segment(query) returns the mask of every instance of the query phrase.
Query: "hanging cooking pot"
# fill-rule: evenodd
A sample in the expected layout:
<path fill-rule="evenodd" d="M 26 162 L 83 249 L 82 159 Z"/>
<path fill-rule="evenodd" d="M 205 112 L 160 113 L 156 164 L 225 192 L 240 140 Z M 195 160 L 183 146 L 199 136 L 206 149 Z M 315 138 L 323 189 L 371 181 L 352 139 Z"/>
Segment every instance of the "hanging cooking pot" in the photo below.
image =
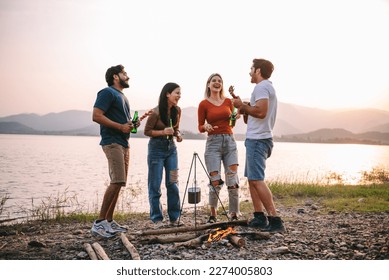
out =
<path fill-rule="evenodd" d="M 201 188 L 200 188 L 196 186 L 188 189 L 188 203 L 191 204 L 196 204 L 200 202 L 201 200 Z"/>

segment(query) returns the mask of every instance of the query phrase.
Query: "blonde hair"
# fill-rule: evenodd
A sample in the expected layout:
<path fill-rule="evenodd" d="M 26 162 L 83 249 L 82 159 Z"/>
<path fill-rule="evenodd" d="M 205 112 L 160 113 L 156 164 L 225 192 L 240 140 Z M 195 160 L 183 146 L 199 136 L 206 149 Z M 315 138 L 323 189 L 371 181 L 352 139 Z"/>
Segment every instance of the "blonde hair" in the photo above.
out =
<path fill-rule="evenodd" d="M 222 81 L 222 85 L 220 93 L 220 97 L 223 98 L 225 97 L 224 92 L 224 83 L 223 79 L 220 74 L 216 73 L 214 73 L 210 75 L 206 83 L 205 91 L 204 96 L 204 98 L 206 98 L 210 97 L 210 93 L 209 84 L 213 77 L 218 76 Z"/>

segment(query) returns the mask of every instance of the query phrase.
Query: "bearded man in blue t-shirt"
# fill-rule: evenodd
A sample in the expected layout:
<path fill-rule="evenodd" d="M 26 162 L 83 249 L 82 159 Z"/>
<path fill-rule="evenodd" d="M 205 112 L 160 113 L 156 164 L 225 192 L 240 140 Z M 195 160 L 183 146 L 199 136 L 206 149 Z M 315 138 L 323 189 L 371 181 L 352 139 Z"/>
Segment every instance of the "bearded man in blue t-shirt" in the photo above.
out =
<path fill-rule="evenodd" d="M 101 139 L 100 143 L 108 161 L 110 179 L 110 183 L 105 192 L 98 219 L 93 224 L 91 230 L 92 234 L 102 237 L 109 238 L 114 236 L 118 232 L 126 232 L 127 228 L 118 224 L 113 218 L 113 214 L 118 198 L 121 187 L 126 185 L 129 162 L 129 147 L 128 142 L 131 130 L 134 126 L 131 122 L 130 109 L 129 103 L 122 90 L 129 87 L 129 78 L 122 65 L 118 65 L 109 68 L 106 72 L 106 77 L 107 87 L 98 92 L 93 111 L 93 121 L 100 124 L 100 131 Z M 139 120 L 135 126 L 140 126 Z"/>

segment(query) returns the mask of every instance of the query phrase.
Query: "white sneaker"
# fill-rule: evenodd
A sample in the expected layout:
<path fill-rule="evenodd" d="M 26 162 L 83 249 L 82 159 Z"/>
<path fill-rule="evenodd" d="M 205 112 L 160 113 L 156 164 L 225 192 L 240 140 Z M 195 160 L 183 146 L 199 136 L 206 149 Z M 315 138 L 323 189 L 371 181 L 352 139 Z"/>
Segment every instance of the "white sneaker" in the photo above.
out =
<path fill-rule="evenodd" d="M 111 232 L 127 232 L 128 228 L 119 224 L 114 220 L 113 220 L 110 222 L 107 223 L 109 224 L 111 228 Z"/>
<path fill-rule="evenodd" d="M 154 223 L 154 229 L 159 229 L 163 227 L 164 225 L 162 221 L 158 221 Z"/>
<path fill-rule="evenodd" d="M 181 220 L 178 224 L 178 220 L 174 221 L 170 221 L 169 224 L 170 227 L 178 227 L 185 226 L 185 225 Z"/>
<path fill-rule="evenodd" d="M 92 228 L 91 227 L 91 232 L 93 235 L 102 237 L 106 238 L 110 238 L 115 236 L 115 232 L 113 232 L 109 223 L 105 220 L 103 220 L 98 223 L 94 222 Z"/>

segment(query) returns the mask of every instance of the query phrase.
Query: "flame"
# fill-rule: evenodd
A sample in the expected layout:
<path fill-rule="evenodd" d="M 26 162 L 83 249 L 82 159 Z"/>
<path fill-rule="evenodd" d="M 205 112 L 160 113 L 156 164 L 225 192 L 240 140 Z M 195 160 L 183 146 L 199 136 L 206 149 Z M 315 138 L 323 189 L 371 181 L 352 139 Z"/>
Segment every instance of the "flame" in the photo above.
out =
<path fill-rule="evenodd" d="M 222 239 L 230 234 L 233 234 L 237 232 L 231 227 L 226 228 L 228 229 L 222 230 L 219 228 L 215 229 L 215 231 L 214 232 L 209 234 L 208 241 L 209 243 L 214 242 L 220 241 Z"/>

